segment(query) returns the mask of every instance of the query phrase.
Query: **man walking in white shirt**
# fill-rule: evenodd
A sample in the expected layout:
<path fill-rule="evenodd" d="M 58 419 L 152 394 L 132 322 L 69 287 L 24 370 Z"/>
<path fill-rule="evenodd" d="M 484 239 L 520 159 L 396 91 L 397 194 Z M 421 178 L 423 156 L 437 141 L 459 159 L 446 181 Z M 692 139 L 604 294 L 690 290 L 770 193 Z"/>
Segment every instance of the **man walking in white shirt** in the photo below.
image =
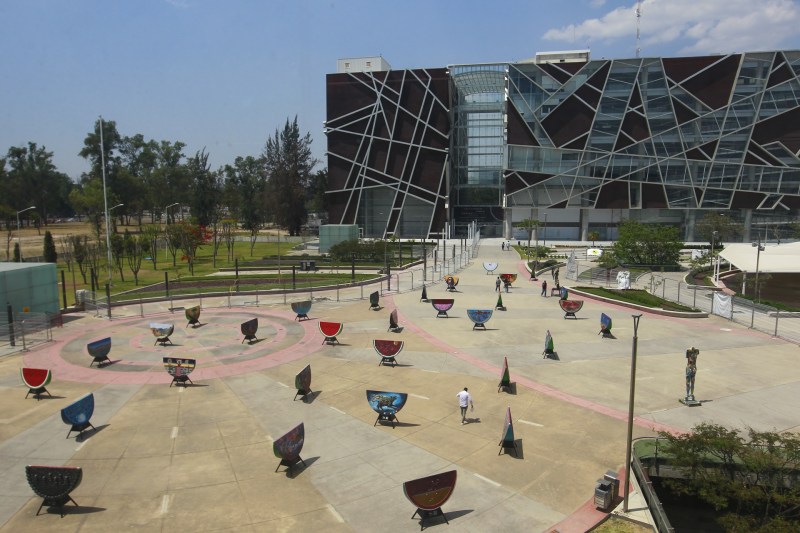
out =
<path fill-rule="evenodd" d="M 462 425 L 466 423 L 466 414 L 468 406 L 474 410 L 474 406 L 472 398 L 468 391 L 467 386 L 463 390 L 456 394 L 459 399 L 459 404 L 461 412 L 462 420 Z"/>

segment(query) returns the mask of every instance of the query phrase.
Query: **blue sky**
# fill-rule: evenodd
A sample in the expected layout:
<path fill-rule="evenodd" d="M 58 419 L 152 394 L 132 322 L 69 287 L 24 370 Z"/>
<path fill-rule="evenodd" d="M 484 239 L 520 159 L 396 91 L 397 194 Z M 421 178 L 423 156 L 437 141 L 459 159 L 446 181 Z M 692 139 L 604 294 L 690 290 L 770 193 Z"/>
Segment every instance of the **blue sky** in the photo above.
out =
<path fill-rule="evenodd" d="M 296 114 L 302 131 L 312 133 L 314 155 L 324 162 L 325 75 L 335 71 L 337 58 L 382 55 L 395 69 L 445 66 L 449 64 L 523 60 L 540 51 L 590 48 L 593 58 L 635 56 L 635 1 L 591 0 L 486 2 L 473 0 L 342 1 L 146 0 L 1 0 L 0 5 L 0 71 L 0 155 L 31 140 L 53 152 L 58 169 L 77 179 L 89 166 L 77 155 L 97 116 L 116 121 L 119 133 L 186 143 L 187 156 L 206 147 L 213 169 L 232 162 L 236 156 L 259 155 L 268 137 Z M 680 55 L 800 48 L 800 0 L 643 0 L 641 56 Z"/>

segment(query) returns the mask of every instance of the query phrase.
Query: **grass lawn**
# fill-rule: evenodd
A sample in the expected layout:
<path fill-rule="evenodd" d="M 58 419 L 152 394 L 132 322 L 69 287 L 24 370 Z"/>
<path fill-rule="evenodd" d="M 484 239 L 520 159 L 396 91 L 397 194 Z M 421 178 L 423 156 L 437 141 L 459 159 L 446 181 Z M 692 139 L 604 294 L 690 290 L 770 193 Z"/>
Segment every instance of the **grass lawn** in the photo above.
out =
<path fill-rule="evenodd" d="M 190 273 L 188 262 L 181 260 L 182 252 L 178 250 L 174 263 L 171 254 L 161 246 L 157 253 L 155 267 L 152 260 L 143 260 L 139 271 L 137 284 L 126 260 L 122 263 L 122 277 L 116 266 L 112 264 L 111 283 L 112 301 L 165 296 L 164 280 L 166 273 L 170 284 L 170 295 L 235 290 L 235 273 L 219 276 L 209 276 L 225 268 L 234 269 L 237 260 L 240 268 L 247 267 L 249 262 L 258 262 L 264 257 L 281 257 L 282 263 L 279 272 L 277 264 L 262 267 L 272 273 L 261 275 L 248 275 L 246 270 L 240 270 L 239 290 L 266 290 L 278 288 L 292 289 L 292 267 L 308 257 L 301 255 L 287 255 L 296 244 L 285 242 L 256 242 L 251 253 L 250 243 L 246 240 L 235 242 L 233 246 L 233 258 L 229 260 L 224 243 L 220 245 L 215 264 L 212 254 L 212 246 L 208 244 L 199 249 L 194 264 L 194 275 Z M 346 284 L 352 281 L 351 262 L 341 263 L 318 260 L 316 268 L 332 269 L 333 273 L 301 273 L 297 268 L 296 288 Z M 62 270 L 65 278 L 68 304 L 74 303 L 74 290 L 91 289 L 88 266 L 85 283 L 76 264 L 72 263 L 72 271 L 60 258 L 57 266 L 59 283 Z M 41 239 L 34 228 L 23 233 L 23 242 L 26 246 L 25 255 L 41 254 Z M 62 227 L 50 226 L 58 244 L 58 235 L 89 233 L 88 224 L 75 224 Z M 99 258 L 97 276 L 101 294 L 109 278 L 106 255 Z M 375 273 L 356 273 L 356 281 L 363 281 L 375 277 Z M 357 262 L 356 266 L 368 266 L 377 270 L 381 265 L 369 265 Z M 246 237 L 245 232 L 236 236 Z"/>
<path fill-rule="evenodd" d="M 600 287 L 575 287 L 575 289 L 591 294 L 629 303 L 631 303 L 653 308 L 660 308 L 666 310 L 687 312 L 698 311 L 695 309 L 662 299 L 643 290 L 635 289 L 622 290 L 616 289 L 608 289 Z"/>
<path fill-rule="evenodd" d="M 238 291 L 262 291 L 278 289 L 296 289 L 313 288 L 326 286 L 345 285 L 352 283 L 351 272 L 336 274 L 308 273 L 298 274 L 293 284 L 291 272 L 284 269 L 283 274 L 249 275 L 239 275 Z M 227 292 L 238 292 L 235 275 L 230 276 L 184 277 L 179 280 L 170 280 L 169 287 L 170 296 Z M 162 278 L 161 282 L 133 289 L 122 293 L 116 292 L 112 295 L 112 301 L 124 301 L 166 296 L 166 288 Z M 377 274 L 360 274 L 356 273 L 355 282 L 364 281 L 375 278 Z"/>
<path fill-rule="evenodd" d="M 653 529 L 649 527 L 621 518 L 611 516 L 597 527 L 591 530 L 592 533 L 652 533 Z"/>

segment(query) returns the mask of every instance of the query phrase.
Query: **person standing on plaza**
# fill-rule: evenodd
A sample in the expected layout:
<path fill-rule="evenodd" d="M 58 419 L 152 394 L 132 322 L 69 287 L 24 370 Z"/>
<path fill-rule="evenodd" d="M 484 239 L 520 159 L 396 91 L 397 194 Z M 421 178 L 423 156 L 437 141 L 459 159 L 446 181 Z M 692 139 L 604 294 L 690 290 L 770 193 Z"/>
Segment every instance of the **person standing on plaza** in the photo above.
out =
<path fill-rule="evenodd" d="M 456 394 L 459 400 L 459 405 L 461 413 L 462 419 L 462 425 L 466 423 L 466 417 L 467 409 L 469 406 L 473 412 L 474 410 L 474 404 L 471 396 L 468 391 L 467 387 L 463 388 L 465 389 Z"/>
<path fill-rule="evenodd" d="M 501 282 L 501 278 L 498 276 L 496 280 L 496 292 L 500 292 Z"/>
<path fill-rule="evenodd" d="M 546 297 L 547 295 L 547 284 L 546 280 L 543 280 L 542 284 L 541 295 Z"/>

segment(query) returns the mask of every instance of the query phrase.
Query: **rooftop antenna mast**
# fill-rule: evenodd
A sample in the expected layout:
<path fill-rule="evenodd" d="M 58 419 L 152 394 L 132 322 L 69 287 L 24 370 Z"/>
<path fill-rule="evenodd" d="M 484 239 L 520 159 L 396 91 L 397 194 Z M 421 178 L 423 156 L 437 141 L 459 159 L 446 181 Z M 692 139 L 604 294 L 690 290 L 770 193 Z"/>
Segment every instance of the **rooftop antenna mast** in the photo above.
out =
<path fill-rule="evenodd" d="M 641 47 L 640 49 L 640 30 L 641 8 L 641 0 L 637 0 L 635 12 L 636 20 L 636 58 L 638 59 L 640 56 Z"/>

